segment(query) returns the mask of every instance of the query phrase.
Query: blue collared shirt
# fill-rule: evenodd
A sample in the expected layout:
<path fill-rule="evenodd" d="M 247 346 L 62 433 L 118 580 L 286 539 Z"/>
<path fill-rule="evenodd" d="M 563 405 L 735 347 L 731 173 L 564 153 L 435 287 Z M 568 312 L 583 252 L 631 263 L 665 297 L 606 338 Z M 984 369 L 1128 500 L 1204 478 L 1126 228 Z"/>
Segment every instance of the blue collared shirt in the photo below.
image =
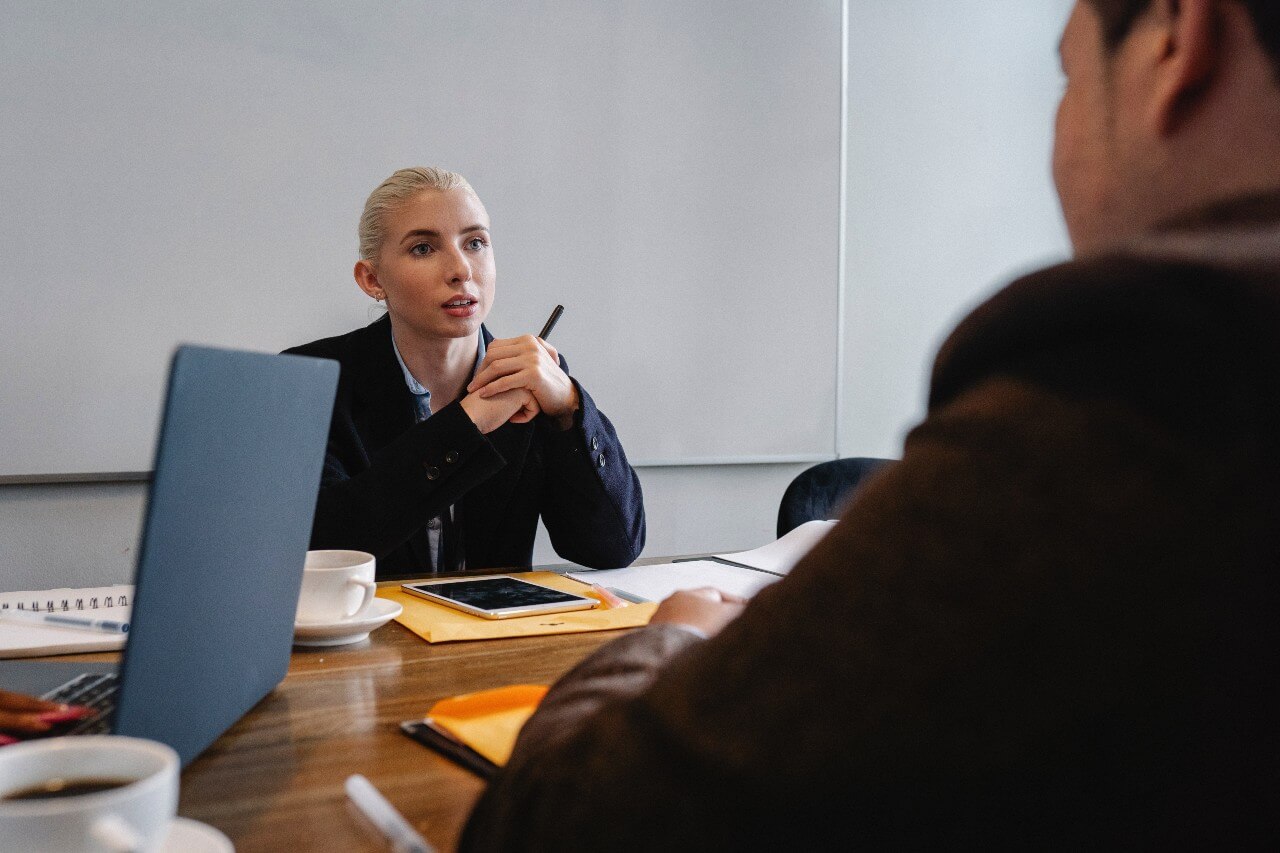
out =
<path fill-rule="evenodd" d="M 401 355 L 392 335 L 393 351 L 404 376 L 407 387 L 414 399 L 416 423 L 427 420 L 432 414 L 430 405 L 431 397 L 430 391 L 410 372 Z M 442 555 L 441 549 L 442 533 L 446 524 L 452 526 L 454 519 L 454 507 L 450 505 L 448 512 L 428 520 L 427 530 L 434 570 L 439 571 Z M 486 354 L 486 347 L 483 332 L 478 335 L 477 356 L 470 376 L 474 378 Z M 465 555 L 460 540 L 457 547 L 458 570 L 465 568 Z"/>
<path fill-rule="evenodd" d="M 407 367 L 399 351 L 393 335 L 392 337 L 393 349 L 398 363 L 403 373 L 408 389 L 414 397 L 417 423 L 423 421 L 431 416 L 430 402 L 431 398 L 430 391 L 417 380 Z M 477 355 L 471 375 L 473 379 L 486 354 L 486 347 L 483 332 L 478 337 Z"/>

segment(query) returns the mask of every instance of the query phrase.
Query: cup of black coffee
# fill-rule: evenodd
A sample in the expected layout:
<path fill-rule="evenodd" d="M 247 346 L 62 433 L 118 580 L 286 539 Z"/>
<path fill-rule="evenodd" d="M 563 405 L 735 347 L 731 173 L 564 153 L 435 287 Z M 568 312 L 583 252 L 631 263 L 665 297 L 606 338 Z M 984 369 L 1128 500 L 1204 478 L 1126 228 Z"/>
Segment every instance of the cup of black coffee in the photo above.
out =
<path fill-rule="evenodd" d="M 98 851 L 144 851 L 160 849 L 177 809 L 179 758 L 171 747 L 151 740 L 112 735 L 59 737 L 25 742 L 0 749 L 0 850 L 71 853 Z"/>

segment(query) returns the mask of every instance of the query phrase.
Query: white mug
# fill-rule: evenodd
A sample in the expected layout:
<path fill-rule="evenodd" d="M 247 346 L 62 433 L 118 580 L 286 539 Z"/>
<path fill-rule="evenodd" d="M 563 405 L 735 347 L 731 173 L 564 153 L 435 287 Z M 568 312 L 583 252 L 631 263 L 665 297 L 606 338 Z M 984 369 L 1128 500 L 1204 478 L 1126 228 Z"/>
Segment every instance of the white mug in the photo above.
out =
<path fill-rule="evenodd" d="M 53 737 L 0 748 L 0 850 L 69 853 L 102 853 L 106 851 L 157 851 L 164 842 L 176 813 L 179 788 L 179 757 L 171 747 L 153 740 L 113 735 Z M 65 786 L 73 788 L 95 784 L 116 786 L 85 793 L 49 794 Z M 15 795 L 43 791 L 45 799 L 14 799 Z"/>
<path fill-rule="evenodd" d="M 297 622 L 328 623 L 352 620 L 365 614 L 372 604 L 376 592 L 374 556 L 366 552 L 346 550 L 314 550 L 307 552 L 296 615 Z"/>

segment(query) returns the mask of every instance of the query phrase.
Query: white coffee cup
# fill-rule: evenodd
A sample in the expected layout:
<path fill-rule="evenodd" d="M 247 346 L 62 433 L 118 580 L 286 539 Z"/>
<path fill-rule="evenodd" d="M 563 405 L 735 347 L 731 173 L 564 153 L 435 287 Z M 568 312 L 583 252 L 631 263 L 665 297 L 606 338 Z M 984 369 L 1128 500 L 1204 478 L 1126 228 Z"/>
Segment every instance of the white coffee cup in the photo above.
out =
<path fill-rule="evenodd" d="M 39 853 L 101 853 L 105 851 L 158 851 L 165 840 L 177 810 L 180 758 L 170 746 L 151 740 L 114 735 L 60 736 L 0 748 L 0 850 Z M 124 784 L 90 793 L 68 793 L 43 799 L 10 799 L 17 793 L 111 780 Z"/>
<path fill-rule="evenodd" d="M 376 592 L 374 556 L 366 552 L 347 550 L 314 550 L 307 552 L 296 617 L 297 622 L 330 623 L 351 620 L 364 615 L 372 605 Z"/>

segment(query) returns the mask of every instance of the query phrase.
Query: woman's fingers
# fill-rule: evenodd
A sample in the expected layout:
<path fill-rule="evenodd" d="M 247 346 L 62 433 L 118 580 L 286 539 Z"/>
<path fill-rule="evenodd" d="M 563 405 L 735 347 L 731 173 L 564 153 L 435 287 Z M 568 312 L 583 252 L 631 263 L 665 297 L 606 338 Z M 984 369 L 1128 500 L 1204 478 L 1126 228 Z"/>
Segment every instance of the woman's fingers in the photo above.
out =
<path fill-rule="evenodd" d="M 490 343 L 486 349 L 486 354 L 473 380 L 468 386 L 468 392 L 481 387 L 495 377 L 538 366 L 559 368 L 558 354 L 550 345 L 531 335 L 527 335 L 518 338 L 504 339 L 496 339 Z"/>
<path fill-rule="evenodd" d="M 41 719 L 39 713 L 0 711 L 0 730 L 27 733 L 37 733 L 46 731 L 50 729 L 51 723 Z"/>
<path fill-rule="evenodd" d="M 506 358 L 493 362 L 487 367 L 478 372 L 467 386 L 467 391 L 472 392 L 487 385 L 501 377 L 525 373 L 532 369 L 536 369 L 537 362 L 521 356 L 520 358 Z"/>
<path fill-rule="evenodd" d="M 523 399 L 518 410 L 510 416 L 509 421 L 515 423 L 525 423 L 530 421 L 537 417 L 540 412 L 536 399 L 526 391 Z"/>
<path fill-rule="evenodd" d="M 524 419 L 516 422 L 531 420 L 540 412 L 536 399 L 526 389 L 516 389 L 485 398 L 477 394 L 466 395 L 461 402 L 463 410 L 482 433 L 488 433 L 512 419 L 518 414 Z"/>
<path fill-rule="evenodd" d="M 558 367 L 559 365 L 559 356 L 556 348 L 540 338 L 539 339 L 535 339 L 538 345 L 546 352 L 552 363 Z"/>
<path fill-rule="evenodd" d="M 37 733 L 49 730 L 52 724 L 68 722 L 83 718 L 94 713 L 93 709 L 80 706 L 65 705 L 40 699 L 29 695 L 0 690 L 0 730 L 28 733 Z"/>
<path fill-rule="evenodd" d="M 24 694 L 0 690 L 0 712 L 34 712 L 55 711 L 66 707 L 61 705 Z"/>
<path fill-rule="evenodd" d="M 513 374 L 509 374 L 493 380 L 479 387 L 476 393 L 483 398 L 487 398 L 518 389 L 528 389 L 531 382 L 524 371 Z"/>
<path fill-rule="evenodd" d="M 495 340 L 490 344 L 480 368 L 467 386 L 467 391 L 485 399 L 518 389 L 528 389 L 537 399 L 539 410 L 555 418 L 571 415 L 577 405 L 577 393 L 572 383 L 559 367 L 558 354 L 554 348 L 534 336 L 524 336 L 519 338 Z"/>

